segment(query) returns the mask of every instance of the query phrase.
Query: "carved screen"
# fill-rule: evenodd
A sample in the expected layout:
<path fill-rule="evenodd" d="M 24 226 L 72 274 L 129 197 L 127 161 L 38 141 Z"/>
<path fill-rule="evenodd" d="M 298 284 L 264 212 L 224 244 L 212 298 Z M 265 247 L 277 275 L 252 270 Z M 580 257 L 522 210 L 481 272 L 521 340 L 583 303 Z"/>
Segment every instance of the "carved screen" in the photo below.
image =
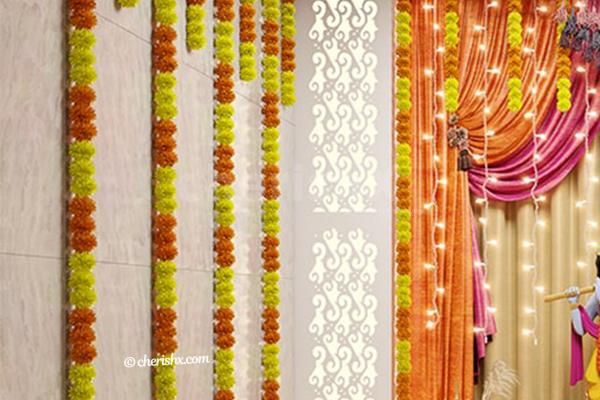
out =
<path fill-rule="evenodd" d="M 295 117 L 297 132 L 295 142 L 296 155 L 295 250 L 295 310 L 297 318 L 295 332 L 295 357 L 296 363 L 295 398 L 305 400 L 370 400 L 391 398 L 392 390 L 392 308 L 392 151 L 392 64 L 393 60 L 392 33 L 393 6 L 390 0 L 315 0 L 298 2 L 298 103 Z"/>

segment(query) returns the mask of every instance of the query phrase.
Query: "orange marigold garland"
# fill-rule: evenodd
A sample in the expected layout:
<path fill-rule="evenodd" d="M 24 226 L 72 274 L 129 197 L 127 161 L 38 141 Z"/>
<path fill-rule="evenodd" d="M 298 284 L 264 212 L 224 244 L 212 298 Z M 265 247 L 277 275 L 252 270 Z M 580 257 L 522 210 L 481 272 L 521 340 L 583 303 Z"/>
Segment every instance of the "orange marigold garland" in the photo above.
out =
<path fill-rule="evenodd" d="M 561 21 L 557 27 L 557 53 L 556 58 L 557 67 L 556 80 L 557 92 L 556 96 L 557 100 L 557 109 L 561 112 L 565 112 L 569 110 L 572 104 L 571 99 L 571 82 L 570 78 L 571 74 L 571 69 L 570 48 L 560 46 L 560 40 L 562 32 L 566 25 L 566 21 Z M 570 7 L 570 0 L 557 0 L 557 9 L 568 8 Z"/>
<path fill-rule="evenodd" d="M 214 69 L 215 79 L 214 83 L 215 95 L 214 121 L 215 137 L 214 163 L 216 186 L 214 193 L 215 229 L 214 234 L 214 247 L 216 268 L 214 277 L 215 281 L 214 300 L 214 333 L 216 349 L 214 356 L 214 400 L 232 400 L 236 397 L 233 390 L 235 385 L 234 372 L 234 352 L 233 347 L 235 343 L 233 319 L 234 315 L 233 306 L 235 302 L 233 281 L 234 275 L 233 266 L 235 262 L 233 239 L 234 235 L 233 224 L 235 220 L 233 199 L 234 194 L 233 183 L 235 179 L 233 158 L 234 154 L 233 144 L 235 140 L 234 129 L 234 66 L 234 0 L 215 0 L 215 17 L 214 40 L 216 65 Z"/>
<path fill-rule="evenodd" d="M 73 400 L 91 400 L 95 398 L 95 369 L 92 363 L 96 356 L 94 324 L 96 318 L 93 308 L 96 298 L 94 269 L 96 262 L 92 252 L 96 248 L 95 221 L 93 216 L 96 206 L 92 196 L 96 189 L 94 158 L 95 148 L 92 140 L 96 135 L 94 102 L 97 97 L 92 86 L 96 79 L 94 46 L 96 40 L 93 31 L 97 21 L 95 0 L 70 0 L 68 4 L 69 30 L 69 76 L 70 82 L 68 102 L 69 158 L 69 203 L 68 207 L 69 223 L 68 233 L 70 252 L 68 264 L 68 295 L 70 304 L 68 322 L 69 329 L 68 334 L 69 369 L 68 374 L 68 399 Z"/>
<path fill-rule="evenodd" d="M 395 395 L 397 400 L 408 400 L 412 398 L 411 385 L 411 256 L 411 172 L 412 165 L 411 154 L 411 56 L 412 34 L 412 6 L 410 0 L 397 0 L 396 5 L 396 222 L 396 272 L 395 276 L 396 284 L 396 316 L 395 320 L 396 336 L 396 363 L 395 367 L 396 377 L 396 391 Z"/>
<path fill-rule="evenodd" d="M 256 52 L 255 42 L 256 38 L 256 25 L 255 20 L 256 10 L 254 4 L 256 0 L 240 0 L 239 11 L 240 15 L 239 38 L 239 52 L 240 56 L 239 61 L 239 69 L 240 79 L 244 81 L 251 81 L 255 79 L 257 74 L 255 58 Z"/>
<path fill-rule="evenodd" d="M 177 317 L 174 307 L 177 301 L 175 273 L 177 268 L 174 260 L 177 255 L 176 235 L 175 230 L 177 223 L 174 213 L 177 207 L 175 180 L 177 175 L 174 166 L 177 161 L 175 134 L 177 129 L 174 119 L 177 113 L 175 89 L 176 83 L 175 71 L 177 67 L 175 42 L 177 35 L 175 28 L 177 21 L 176 0 L 154 0 L 154 25 L 152 35 L 153 99 L 153 159 L 154 163 L 153 178 L 153 204 L 154 210 L 152 235 L 153 263 L 153 354 L 162 361 L 153 370 L 154 396 L 155 400 L 174 400 L 177 396 L 175 367 L 171 360 L 177 348 L 175 321 Z"/>
<path fill-rule="evenodd" d="M 291 106 L 296 102 L 295 87 L 295 71 L 296 67 L 295 58 L 295 38 L 296 32 L 295 23 L 295 17 L 296 9 L 294 4 L 294 0 L 282 0 L 281 13 L 281 101 L 284 106 Z"/>
<path fill-rule="evenodd" d="M 263 196 L 262 207 L 262 249 L 263 267 L 262 284 L 263 302 L 262 325 L 263 335 L 262 358 L 262 400 L 279 400 L 279 378 L 280 374 L 279 351 L 279 305 L 280 301 L 279 274 L 280 265 L 279 256 L 279 240 L 278 235 L 280 230 L 279 203 L 279 171 L 278 162 L 280 157 L 279 150 L 279 102 L 280 79 L 279 66 L 279 32 L 280 0 L 262 0 L 262 88 L 263 92 L 262 99 L 263 130 L 262 135 L 263 164 L 262 175 Z"/>

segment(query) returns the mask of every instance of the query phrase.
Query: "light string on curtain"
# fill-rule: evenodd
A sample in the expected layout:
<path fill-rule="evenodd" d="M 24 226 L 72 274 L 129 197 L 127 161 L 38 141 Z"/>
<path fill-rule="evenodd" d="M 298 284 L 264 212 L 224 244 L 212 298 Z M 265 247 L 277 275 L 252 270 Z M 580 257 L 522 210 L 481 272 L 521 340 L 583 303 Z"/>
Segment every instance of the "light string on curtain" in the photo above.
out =
<path fill-rule="evenodd" d="M 235 180 L 233 155 L 235 138 L 234 123 L 234 102 L 235 98 L 234 87 L 234 27 L 233 22 L 235 15 L 234 0 L 214 0 L 214 15 L 215 19 L 214 32 L 214 97 L 214 123 L 215 137 L 214 161 L 215 177 L 214 204 L 215 214 L 214 247 L 216 268 L 214 272 L 214 337 L 215 341 L 214 368 L 214 400 L 231 400 L 235 398 L 234 387 L 235 383 L 234 352 L 235 339 L 233 322 L 235 315 L 233 308 L 235 301 L 234 272 L 235 257 L 233 240 L 235 233 L 233 225 L 235 221 L 234 204 L 233 200 L 234 194 L 233 184 Z"/>
<path fill-rule="evenodd" d="M 256 59 L 255 61 L 256 49 L 255 43 L 256 37 L 256 25 L 255 21 L 256 13 L 255 0 L 240 0 L 239 7 L 239 75 L 241 80 L 247 82 L 253 81 L 257 77 Z"/>
<path fill-rule="evenodd" d="M 175 366 L 171 361 L 177 346 L 175 321 L 177 317 L 175 307 L 177 300 L 175 275 L 177 267 L 174 261 L 178 253 L 175 229 L 178 222 L 174 213 L 177 207 L 175 179 L 177 174 L 174 165 L 177 161 L 175 134 L 177 129 L 174 119 L 177 114 L 177 106 L 175 89 L 176 83 L 175 71 L 177 67 L 176 54 L 176 42 L 177 7 L 176 0 L 154 0 L 153 13 L 152 49 L 153 91 L 153 210 L 152 233 L 153 267 L 152 296 L 153 304 L 153 355 L 163 360 L 153 369 L 153 381 L 154 397 L 158 400 L 174 400 L 177 396 Z"/>
<path fill-rule="evenodd" d="M 261 206 L 262 210 L 262 269 L 262 321 L 263 341 L 261 350 L 262 382 L 262 399 L 278 400 L 280 387 L 279 379 L 280 375 L 279 345 L 280 337 L 279 311 L 280 297 L 280 255 L 279 250 L 280 214 L 279 162 L 280 156 L 279 146 L 280 106 L 280 28 L 280 0 L 262 0 L 262 69 L 261 73 L 262 83 L 262 161 L 262 179 L 263 197 Z"/>
<path fill-rule="evenodd" d="M 524 115 L 525 118 L 531 119 L 531 129 L 532 141 L 534 149 L 531 160 L 533 173 L 533 177 L 527 176 L 523 178 L 524 183 L 531 185 L 530 193 L 534 214 L 534 221 L 531 231 L 531 241 L 524 241 L 524 246 L 531 249 L 531 264 L 527 264 L 523 266 L 524 272 L 530 273 L 531 299 L 531 305 L 524 308 L 523 312 L 527 315 L 531 315 L 531 323 L 530 327 L 522 329 L 522 333 L 526 336 L 531 337 L 535 346 L 539 345 L 537 333 L 538 323 L 538 310 L 537 281 L 539 265 L 538 264 L 538 228 L 545 224 L 540 215 L 541 204 L 544 200 L 544 196 L 538 196 L 537 191 L 539 183 L 539 172 L 538 163 L 541 159 L 539 151 L 541 136 L 537 131 L 539 114 L 537 102 L 538 87 L 540 77 L 546 76 L 546 71 L 538 71 L 537 53 L 536 49 L 537 41 L 537 33 L 539 29 L 538 18 L 538 11 L 544 10 L 546 6 L 539 6 L 536 0 L 532 3 L 534 22 L 532 28 L 527 30 L 532 50 L 530 53 L 532 66 L 536 72 L 533 79 L 533 85 L 530 90 L 532 94 L 533 109 Z"/>
<path fill-rule="evenodd" d="M 295 76 L 296 64 L 295 47 L 296 23 L 295 19 L 296 9 L 294 2 L 296 0 L 282 0 L 281 9 L 281 103 L 285 106 L 291 106 L 296 103 L 295 84 Z"/>
<path fill-rule="evenodd" d="M 68 34 L 69 87 L 68 106 L 68 148 L 69 164 L 68 237 L 69 249 L 67 290 L 68 296 L 68 334 L 67 338 L 68 360 L 68 399 L 73 400 L 93 400 L 95 396 L 95 369 L 93 362 L 97 354 L 95 345 L 96 335 L 93 327 L 96 317 L 93 307 L 96 301 L 95 279 L 94 270 L 96 263 L 93 252 L 97 245 L 94 214 L 96 205 L 92 197 L 96 190 L 94 157 L 95 147 L 92 140 L 97 134 L 94 105 L 96 94 L 92 86 L 96 79 L 94 47 L 96 40 L 93 30 L 97 22 L 95 0 L 81 1 L 70 0 L 68 4 L 69 29 Z"/>
<path fill-rule="evenodd" d="M 440 322 L 440 311 L 438 301 L 438 297 L 444 293 L 445 289 L 439 285 L 439 273 L 438 252 L 445 250 L 445 243 L 437 242 L 438 230 L 445 228 L 444 222 L 439 220 L 439 208 L 437 199 L 440 186 L 447 184 L 447 180 L 440 176 L 438 166 L 440 158 L 437 152 L 438 144 L 438 121 L 445 121 L 446 117 L 444 110 L 439 110 L 437 97 L 444 97 L 444 91 L 438 89 L 438 63 L 437 58 L 446 51 L 445 47 L 439 43 L 438 33 L 440 26 L 438 22 L 438 1 L 434 0 L 432 4 L 425 4 L 423 8 L 432 12 L 432 17 L 434 33 L 433 38 L 433 53 L 431 69 L 425 69 L 425 75 L 431 77 L 432 110 L 434 118 L 432 118 L 431 134 L 422 135 L 423 140 L 430 142 L 432 165 L 432 177 L 431 188 L 429 197 L 430 201 L 424 204 L 425 209 L 431 213 L 432 224 L 431 235 L 431 260 L 423 266 L 431 272 L 433 284 L 432 298 L 430 306 L 427 310 L 427 316 L 426 329 L 431 330 L 436 328 Z"/>
<path fill-rule="evenodd" d="M 396 0 L 396 51 L 395 55 L 396 91 L 395 106 L 396 110 L 396 196 L 396 233 L 395 259 L 396 263 L 396 322 L 395 326 L 396 340 L 395 354 L 396 400 L 408 400 L 412 398 L 411 377 L 412 366 L 411 359 L 411 333 L 412 297 L 411 288 L 412 280 L 411 271 L 412 259 L 411 255 L 412 233 L 411 218 L 412 186 L 411 182 L 412 168 L 412 151 L 411 147 L 412 133 L 411 120 L 412 98 L 411 86 L 412 24 L 412 3 L 408 0 Z"/>
<path fill-rule="evenodd" d="M 489 74 L 494 72 L 490 71 L 489 58 L 489 39 L 488 35 L 489 25 L 489 13 L 491 8 L 496 9 L 498 3 L 493 2 L 485 4 L 484 13 L 484 20 L 483 25 L 478 25 L 474 26 L 474 30 L 482 33 L 482 42 L 479 47 L 483 54 L 483 88 L 477 91 L 476 95 L 481 96 L 483 100 L 482 117 L 482 121 L 484 134 L 483 137 L 484 145 L 481 154 L 473 157 L 482 161 L 484 166 L 484 180 L 482 186 L 482 197 L 475 200 L 476 204 L 482 207 L 480 214 L 479 221 L 481 225 L 481 241 L 482 251 L 481 260 L 475 263 L 475 268 L 484 268 L 484 289 L 489 291 L 491 288 L 488 282 L 489 252 L 489 246 L 499 246 L 497 239 L 489 239 L 488 223 L 489 213 L 489 198 L 488 185 L 495 180 L 489 173 L 489 167 L 488 152 L 489 138 L 495 134 L 494 130 L 489 128 L 488 116 L 490 113 L 488 94 L 489 86 Z M 478 335 L 485 335 L 486 326 L 474 326 L 474 333 Z M 490 307 L 485 314 L 487 319 L 490 314 L 496 313 L 496 308 Z M 488 321 L 486 320 L 484 325 L 488 326 Z"/>
<path fill-rule="evenodd" d="M 205 10 L 204 8 L 205 0 L 187 0 L 186 7 L 186 43 L 188 50 L 198 50 L 203 48 L 206 46 L 207 42 L 205 30 Z"/>

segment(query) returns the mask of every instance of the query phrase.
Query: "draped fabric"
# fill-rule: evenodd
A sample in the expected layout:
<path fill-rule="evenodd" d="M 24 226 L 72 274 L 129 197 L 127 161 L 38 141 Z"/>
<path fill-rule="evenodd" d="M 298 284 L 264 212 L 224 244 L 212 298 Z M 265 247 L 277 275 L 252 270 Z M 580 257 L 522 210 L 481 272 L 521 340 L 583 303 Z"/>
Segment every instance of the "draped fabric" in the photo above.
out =
<path fill-rule="evenodd" d="M 532 274 L 524 270 L 523 266 L 534 263 L 531 249 L 524 246 L 524 241 L 531 241 L 534 221 L 534 211 L 530 200 L 515 202 L 491 202 L 487 220 L 487 237 L 498 241 L 498 245 L 488 248 L 488 280 L 494 305 L 497 310 L 495 314 L 498 332 L 487 346 L 481 383 L 497 361 L 505 362 L 509 368 L 516 370 L 520 383 L 509 400 L 578 400 L 584 398 L 586 383 L 582 381 L 574 387 L 570 386 L 571 331 L 570 310 L 565 300 L 547 303 L 542 300 L 544 294 L 561 292 L 572 285 L 583 287 L 593 285 L 595 277 L 594 252 L 585 245 L 586 238 L 599 241 L 599 230 L 585 225 L 590 221 L 600 221 L 600 184 L 590 184 L 586 175 L 586 163 L 582 162 L 557 186 L 547 194 L 540 215 L 546 225 L 537 229 L 537 256 L 538 276 L 534 284 L 544 288 L 543 295 L 533 290 Z M 526 307 L 537 307 L 538 323 L 536 333 L 540 343 L 535 346 L 531 337 L 523 336 L 523 329 L 533 329 L 533 315 L 526 313 Z M 596 141 L 592 146 L 593 162 L 587 167 L 599 175 L 600 142 Z M 583 338 L 585 364 L 589 362 L 596 341 L 587 336 Z M 592 205 L 588 211 L 575 206 L 576 202 L 588 196 Z M 481 207 L 475 204 L 475 218 L 480 215 Z M 585 304 L 588 296 L 582 296 L 581 302 Z M 578 262 L 584 262 L 583 267 L 578 267 Z"/>
<path fill-rule="evenodd" d="M 552 105 L 544 120 L 537 131 L 546 135 L 546 139 L 539 142 L 538 153 L 541 157 L 538 163 L 539 184 L 536 193 L 546 193 L 561 182 L 567 174 L 571 172 L 585 153 L 585 140 L 576 138 L 576 133 L 585 131 L 586 89 L 585 74 L 574 72 L 572 78 L 573 106 L 569 112 L 560 113 Z M 495 200 L 506 201 L 517 201 L 531 197 L 531 183 L 523 182 L 523 176 L 533 177 L 532 163 L 534 151 L 534 143 L 530 132 L 524 147 L 518 151 L 488 166 L 489 174 L 497 178 L 498 182 L 489 182 L 487 186 L 489 197 Z M 483 196 L 482 188 L 485 178 L 485 172 L 483 167 L 477 166 L 469 172 L 470 188 L 473 194 L 479 197 Z M 594 67 L 589 73 L 588 82 L 589 87 L 597 87 L 600 82 L 600 75 Z M 600 118 L 590 119 L 589 125 L 590 139 L 594 138 L 600 128 Z M 600 110 L 600 96 L 592 96 L 590 100 L 590 106 L 592 110 Z M 579 65 L 583 64 L 580 56 L 576 54 L 573 58 L 573 65 Z"/>
<path fill-rule="evenodd" d="M 413 179 L 415 183 L 413 223 L 413 305 L 414 315 L 412 341 L 413 379 L 413 392 L 416 398 L 427 394 L 426 398 L 433 400 L 461 399 L 468 400 L 473 399 L 473 298 L 471 224 L 467 174 L 457 172 L 455 150 L 448 150 L 444 122 L 434 119 L 433 104 L 437 100 L 439 110 L 443 106 L 433 92 L 443 85 L 443 68 L 436 68 L 438 87 L 432 88 L 432 80 L 423 76 L 424 69 L 433 68 L 432 59 L 435 52 L 432 34 L 438 35 L 438 43 L 443 43 L 442 32 L 433 31 L 432 11 L 422 9 L 427 0 L 414 1 L 414 31 L 419 32 L 418 39 L 413 42 L 414 61 L 413 74 L 413 103 L 414 133 L 413 137 L 414 159 Z M 435 233 L 437 243 L 444 243 L 446 250 L 437 250 L 439 266 L 438 276 L 439 284 L 446 290 L 438 299 L 441 312 L 440 324 L 433 330 L 426 329 L 427 310 L 431 308 L 434 289 L 433 272 L 424 268 L 423 264 L 432 262 L 432 237 Z M 422 133 L 432 132 L 434 120 L 437 124 L 437 147 L 439 175 L 447 178 L 447 184 L 439 187 L 437 198 L 439 220 L 445 222 L 445 229 L 433 229 L 433 210 L 425 210 L 424 205 L 432 201 L 431 190 L 433 183 L 433 155 L 432 142 L 423 142 Z M 443 65 L 443 58 L 438 54 L 437 66 Z"/>

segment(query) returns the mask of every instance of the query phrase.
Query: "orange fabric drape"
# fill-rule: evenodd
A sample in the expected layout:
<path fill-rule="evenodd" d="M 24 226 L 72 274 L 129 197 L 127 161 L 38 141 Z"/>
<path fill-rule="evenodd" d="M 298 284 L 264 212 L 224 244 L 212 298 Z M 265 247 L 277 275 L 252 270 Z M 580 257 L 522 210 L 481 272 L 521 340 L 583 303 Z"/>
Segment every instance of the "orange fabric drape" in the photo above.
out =
<path fill-rule="evenodd" d="M 431 10 L 424 10 L 422 6 L 427 1 L 416 1 L 413 10 L 413 27 L 416 39 L 413 44 L 413 100 L 414 195 L 413 232 L 414 236 L 413 253 L 413 306 L 414 314 L 412 344 L 413 399 L 443 400 L 454 399 L 468 400 L 473 398 L 473 297 L 469 199 L 467 175 L 456 170 L 456 150 L 449 150 L 447 144 L 445 122 L 437 120 L 437 153 L 440 158 L 438 165 L 439 177 L 447 178 L 447 184 L 439 186 L 437 198 L 439 220 L 445 222 L 445 228 L 432 231 L 433 212 L 424 208 L 425 203 L 431 202 L 431 192 L 434 176 L 432 166 L 432 142 L 422 140 L 423 133 L 432 133 L 433 116 L 433 102 L 438 101 L 438 109 L 442 111 L 443 105 L 433 93 L 443 87 L 443 58 L 438 55 L 434 89 L 432 77 L 424 77 L 423 71 L 427 68 L 433 68 L 433 33 L 438 34 L 438 43 L 443 43 L 442 31 L 433 32 L 433 14 Z M 432 262 L 432 234 L 437 234 L 436 243 L 445 243 L 446 249 L 437 251 L 439 264 L 438 279 L 445 292 L 438 300 L 442 320 L 435 330 L 426 330 L 427 310 L 431 307 L 434 288 L 433 272 L 423 269 L 423 264 Z M 438 15 L 443 21 L 443 10 Z"/>
<path fill-rule="evenodd" d="M 500 162 L 522 147 L 531 137 L 531 121 L 524 118 L 525 113 L 534 111 L 532 90 L 536 71 L 545 71 L 545 75 L 538 74 L 538 90 L 537 99 L 538 121 L 542 121 L 545 113 L 555 107 L 556 44 L 557 40 L 556 23 L 553 19 L 554 10 L 552 2 L 546 2 L 549 9 L 546 13 L 538 12 L 538 23 L 535 35 L 527 32 L 527 27 L 534 27 L 534 17 L 533 2 L 523 0 L 523 48 L 536 48 L 537 68 L 534 63 L 532 54 L 522 53 L 523 108 L 518 112 L 509 112 L 507 105 L 507 82 L 508 78 L 507 59 L 507 1 L 501 1 L 498 8 L 489 8 L 487 28 L 488 42 L 488 68 L 500 68 L 500 74 L 488 73 L 488 104 L 490 111 L 488 118 L 488 129 L 492 129 L 496 134 L 488 139 L 488 159 L 490 163 Z M 485 52 L 478 47 L 483 43 L 483 33 L 475 31 L 475 25 L 484 25 L 486 2 L 477 0 L 460 1 L 460 47 L 459 52 L 460 74 L 460 92 L 458 113 L 461 118 L 461 125 L 470 130 L 470 150 L 476 154 L 482 154 L 484 143 L 483 116 L 484 99 L 476 93 L 484 88 L 485 64 Z"/>

